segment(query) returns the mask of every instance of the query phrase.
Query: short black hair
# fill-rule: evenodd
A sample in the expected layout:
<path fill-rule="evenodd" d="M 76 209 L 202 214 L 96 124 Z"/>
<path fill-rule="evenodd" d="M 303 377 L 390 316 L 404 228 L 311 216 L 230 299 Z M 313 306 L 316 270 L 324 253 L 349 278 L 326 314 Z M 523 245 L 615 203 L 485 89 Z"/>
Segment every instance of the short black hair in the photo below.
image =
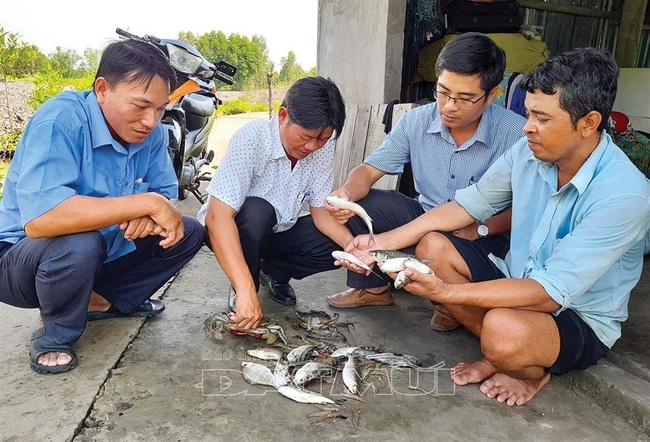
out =
<path fill-rule="evenodd" d="M 330 126 L 334 127 L 336 137 L 340 136 L 343 128 L 346 116 L 344 101 L 338 88 L 331 79 L 318 76 L 305 77 L 298 80 L 289 88 L 282 103 L 282 107 L 287 109 L 291 121 L 308 130 L 325 129 Z"/>
<path fill-rule="evenodd" d="M 98 69 L 95 76 L 95 81 L 100 77 L 105 78 L 109 84 L 116 84 L 122 82 L 135 82 L 145 84 L 147 88 L 156 74 L 168 82 L 171 90 L 175 90 L 177 83 L 176 74 L 164 53 L 153 45 L 144 41 L 133 39 L 126 39 L 113 42 L 106 47 L 102 54 Z"/>
<path fill-rule="evenodd" d="M 506 56 L 504 51 L 500 48 L 486 35 L 476 32 L 467 32 L 456 37 L 443 47 L 437 59 L 435 66 L 436 77 L 440 76 L 443 70 L 464 75 L 480 75 L 481 87 L 486 93 L 490 92 L 503 81 L 506 63 Z"/>
<path fill-rule="evenodd" d="M 578 120 L 592 111 L 597 111 L 602 115 L 602 121 L 597 130 L 602 131 L 606 126 L 616 98 L 619 69 L 611 54 L 592 48 L 579 48 L 550 58 L 522 79 L 520 86 L 528 92 L 533 93 L 538 90 L 547 95 L 553 95 L 559 92 L 559 102 L 560 108 L 567 112 L 570 116 L 574 129 L 576 129 Z"/>

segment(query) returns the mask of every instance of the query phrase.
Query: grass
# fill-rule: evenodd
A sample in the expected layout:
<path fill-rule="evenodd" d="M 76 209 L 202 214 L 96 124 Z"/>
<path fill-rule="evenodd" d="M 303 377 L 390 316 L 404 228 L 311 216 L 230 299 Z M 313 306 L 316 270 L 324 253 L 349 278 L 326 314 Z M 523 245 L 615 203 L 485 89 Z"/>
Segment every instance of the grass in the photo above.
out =
<path fill-rule="evenodd" d="M 219 106 L 217 110 L 217 115 L 232 115 L 250 112 L 264 112 L 268 111 L 268 107 L 267 103 L 255 102 L 251 101 L 251 99 L 247 97 L 242 97 L 242 98 L 230 100 Z M 274 113 L 278 110 L 280 105 L 279 101 L 274 102 Z"/>
<path fill-rule="evenodd" d="M 6 161 L 0 161 L 0 200 L 2 197 L 2 193 L 4 181 L 7 174 L 8 169 L 10 163 Z"/>

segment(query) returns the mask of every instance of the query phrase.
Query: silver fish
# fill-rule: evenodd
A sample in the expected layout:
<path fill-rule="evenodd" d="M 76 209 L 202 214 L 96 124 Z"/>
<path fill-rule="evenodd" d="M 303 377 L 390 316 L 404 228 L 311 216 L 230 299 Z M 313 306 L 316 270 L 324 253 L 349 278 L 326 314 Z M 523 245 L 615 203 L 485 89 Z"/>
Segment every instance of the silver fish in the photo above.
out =
<path fill-rule="evenodd" d="M 394 287 L 399 290 L 411 282 L 411 281 L 406 275 L 404 271 L 400 271 L 396 276 L 394 282 Z"/>
<path fill-rule="evenodd" d="M 394 258 L 409 258 L 416 256 L 409 254 L 399 251 L 391 250 L 373 250 L 369 252 L 369 253 L 378 264 L 389 259 Z"/>
<path fill-rule="evenodd" d="M 332 372 L 333 368 L 331 366 L 318 362 L 308 362 L 303 366 L 298 369 L 294 374 L 293 379 L 294 385 L 301 386 L 307 383 L 316 378 Z"/>
<path fill-rule="evenodd" d="M 288 363 L 291 365 L 294 365 L 305 360 L 310 357 L 314 355 L 314 351 L 317 347 L 315 345 L 311 345 L 307 344 L 308 345 L 303 345 L 296 348 L 292 350 L 288 353 L 286 358 Z"/>
<path fill-rule="evenodd" d="M 356 395 L 358 392 L 358 380 L 359 376 L 355 359 L 352 355 L 350 355 L 343 369 L 342 374 L 343 382 L 346 387 L 351 394 Z"/>
<path fill-rule="evenodd" d="M 278 388 L 278 384 L 274 375 L 269 368 L 263 365 L 252 362 L 245 361 L 241 363 L 243 376 L 246 381 L 247 382 L 253 385 L 265 385 Z"/>
<path fill-rule="evenodd" d="M 396 273 L 404 270 L 405 268 L 404 264 L 406 260 L 410 259 L 412 258 L 399 257 L 395 258 L 391 258 L 377 263 L 381 271 L 385 273 Z"/>
<path fill-rule="evenodd" d="M 336 358 L 343 357 L 347 357 L 356 351 L 360 349 L 360 347 L 343 347 L 336 350 L 330 354 L 330 357 Z"/>
<path fill-rule="evenodd" d="M 361 217 L 367 226 L 369 231 L 369 242 L 370 244 L 374 243 L 374 236 L 372 224 L 372 220 L 364 208 L 358 204 L 336 196 L 331 195 L 326 197 L 327 203 L 331 205 L 339 208 L 348 210 L 352 212 Z"/>
<path fill-rule="evenodd" d="M 257 348 L 249 349 L 246 351 L 249 356 L 259 359 L 264 360 L 272 360 L 277 361 L 281 359 L 282 355 L 282 350 L 275 348 L 264 348 L 260 347 L 262 348 Z"/>
<path fill-rule="evenodd" d="M 354 255 L 350 253 L 342 251 L 333 251 L 332 256 L 337 260 L 346 260 L 355 265 L 365 270 L 372 271 L 370 267 Z"/>
<path fill-rule="evenodd" d="M 277 386 L 281 386 L 288 385 L 290 381 L 289 371 L 288 366 L 280 361 L 277 361 L 273 374 Z"/>
<path fill-rule="evenodd" d="M 393 367 L 406 367 L 410 368 L 420 366 L 420 361 L 416 357 L 409 355 L 389 353 L 380 353 L 378 354 L 370 355 L 366 355 L 365 359 L 379 362 L 383 364 L 389 365 Z"/>
<path fill-rule="evenodd" d="M 331 399 L 319 394 L 287 385 L 285 385 L 278 388 L 278 392 L 288 398 L 300 403 L 323 404 L 338 405 L 338 403 Z"/>
<path fill-rule="evenodd" d="M 408 258 L 404 263 L 404 267 L 413 269 L 421 273 L 426 274 L 433 274 L 433 270 L 427 265 L 427 262 L 432 262 L 429 260 L 421 260 L 414 258 Z"/>

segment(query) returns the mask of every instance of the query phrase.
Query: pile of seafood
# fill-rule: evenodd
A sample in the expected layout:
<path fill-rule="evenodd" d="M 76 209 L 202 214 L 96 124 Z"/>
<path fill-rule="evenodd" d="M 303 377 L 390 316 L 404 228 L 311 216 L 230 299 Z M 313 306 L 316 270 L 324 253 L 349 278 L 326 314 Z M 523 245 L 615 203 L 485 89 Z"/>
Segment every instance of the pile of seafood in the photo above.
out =
<path fill-rule="evenodd" d="M 356 428 L 361 409 L 352 409 L 349 416 L 339 408 L 348 397 L 364 403 L 361 394 L 365 388 L 381 388 L 381 376 L 387 377 L 387 370 L 381 370 L 382 365 L 393 368 L 417 368 L 421 364 L 415 356 L 387 352 L 378 347 L 350 345 L 346 336 L 354 326 L 350 323 L 338 322 L 339 315 L 316 311 L 303 312 L 295 311 L 296 318 L 287 318 L 296 334 L 292 336 L 300 340 L 300 345 L 291 345 L 286 333 L 277 321 L 266 321 L 258 328 L 251 330 L 240 330 L 232 324 L 225 313 L 214 314 L 205 321 L 204 330 L 209 337 L 220 342 L 223 338 L 222 332 L 227 331 L 236 336 L 245 335 L 265 340 L 268 346 L 248 349 L 246 354 L 255 360 L 241 362 L 241 367 L 244 380 L 252 385 L 267 386 L 277 390 L 280 394 L 297 402 L 327 406 L 322 411 L 309 416 L 314 423 L 330 418 L 349 419 Z M 321 393 L 305 388 L 310 384 L 320 383 Z M 332 397 L 322 394 L 323 383 L 332 385 L 328 389 Z M 366 381 L 373 375 L 378 379 L 365 385 Z"/>

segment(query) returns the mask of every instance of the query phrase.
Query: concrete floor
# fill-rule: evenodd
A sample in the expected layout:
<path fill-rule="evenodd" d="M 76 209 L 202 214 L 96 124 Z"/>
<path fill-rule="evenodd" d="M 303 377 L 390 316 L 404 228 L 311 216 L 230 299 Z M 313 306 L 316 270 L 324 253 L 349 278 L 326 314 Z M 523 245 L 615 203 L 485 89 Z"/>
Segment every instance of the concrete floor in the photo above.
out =
<path fill-rule="evenodd" d="M 363 403 L 340 396 L 340 385 L 323 385 L 323 393 L 346 400 L 340 412 L 349 416 L 353 409 L 361 409 L 358 430 L 347 420 L 337 419 L 311 424 L 309 416 L 320 411 L 317 406 L 295 403 L 266 387 L 256 388 L 244 382 L 239 369 L 247 348 L 264 345 L 262 340 L 226 334 L 219 344 L 203 334 L 203 321 L 212 313 L 225 311 L 229 282 L 206 247 L 160 293 L 167 305 L 166 311 L 156 319 L 116 319 L 90 323 L 76 348 L 80 359 L 79 367 L 69 373 L 51 376 L 37 375 L 30 370 L 27 357 L 29 337 L 36 321 L 37 312 L 0 305 L 0 345 L 6 362 L 0 366 L 0 441 L 100 441 L 307 440 L 313 439 L 332 440 L 542 440 L 649 440 L 644 406 L 648 404 L 647 381 L 643 380 L 649 352 L 646 343 L 647 281 L 638 287 L 632 299 L 631 317 L 624 329 L 624 338 L 614 347 L 616 364 L 606 360 L 588 371 L 555 378 L 526 406 L 512 408 L 483 396 L 477 386 L 455 387 L 448 379 L 448 368 L 461 361 L 479 357 L 479 341 L 464 329 L 440 334 L 427 328 L 432 306 L 404 292 L 398 293 L 396 305 L 340 311 L 340 320 L 356 324 L 348 337 L 358 345 L 379 345 L 390 351 L 416 355 L 425 367 L 444 362 L 444 368 L 434 372 L 391 371 L 389 385 L 374 393 L 369 389 L 362 394 Z M 294 282 L 299 301 L 295 308 L 282 307 L 270 300 L 263 289 L 260 294 L 266 314 L 283 325 L 294 345 L 298 343 L 287 321 L 296 309 L 333 311 L 323 298 L 345 288 L 345 273 L 339 269 Z M 178 204 L 184 213 L 195 214 L 199 204 L 192 197 Z M 438 393 L 436 397 L 408 388 L 413 385 Z M 636 371 L 634 376 L 620 367 Z"/>

